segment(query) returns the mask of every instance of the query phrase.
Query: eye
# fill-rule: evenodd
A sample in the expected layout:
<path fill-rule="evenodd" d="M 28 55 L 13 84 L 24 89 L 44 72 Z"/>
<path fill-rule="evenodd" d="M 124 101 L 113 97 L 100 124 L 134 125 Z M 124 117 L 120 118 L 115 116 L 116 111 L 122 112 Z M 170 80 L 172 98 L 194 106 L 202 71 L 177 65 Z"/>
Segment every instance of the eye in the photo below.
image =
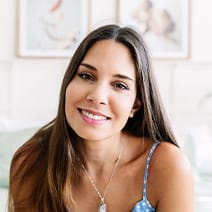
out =
<path fill-rule="evenodd" d="M 78 73 L 78 76 L 82 79 L 90 81 L 88 80 L 93 81 L 94 81 L 95 78 L 89 73 L 87 72 L 80 72 L 82 73 Z"/>
<path fill-rule="evenodd" d="M 113 85 L 116 89 L 125 90 L 129 90 L 128 86 L 124 83 L 118 82 L 114 83 Z"/>

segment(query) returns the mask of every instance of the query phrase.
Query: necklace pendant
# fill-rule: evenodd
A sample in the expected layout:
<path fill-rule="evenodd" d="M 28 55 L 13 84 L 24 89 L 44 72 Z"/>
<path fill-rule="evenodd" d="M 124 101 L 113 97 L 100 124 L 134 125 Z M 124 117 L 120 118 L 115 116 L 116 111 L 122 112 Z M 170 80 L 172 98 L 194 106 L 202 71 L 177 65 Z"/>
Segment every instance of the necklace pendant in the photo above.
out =
<path fill-rule="evenodd" d="M 101 203 L 99 207 L 98 212 L 107 212 L 107 208 L 105 203 L 103 203 L 105 202 Z"/>

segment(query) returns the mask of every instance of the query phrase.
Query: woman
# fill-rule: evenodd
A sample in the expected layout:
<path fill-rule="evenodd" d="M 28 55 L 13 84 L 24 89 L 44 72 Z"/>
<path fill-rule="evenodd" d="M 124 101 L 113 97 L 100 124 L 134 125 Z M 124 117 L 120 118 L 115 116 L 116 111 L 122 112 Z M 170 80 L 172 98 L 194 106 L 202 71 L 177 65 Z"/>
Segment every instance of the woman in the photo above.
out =
<path fill-rule="evenodd" d="M 39 211 L 44 212 L 51 211 L 65 211 L 92 212 L 96 211 L 129 212 L 155 211 L 160 212 L 193 212 L 193 191 L 191 171 L 188 162 L 176 143 L 174 136 L 162 108 L 148 57 L 146 48 L 140 35 L 130 28 L 126 27 L 122 28 L 116 25 L 106 25 L 91 32 L 82 42 L 73 56 L 64 77 L 61 90 L 59 108 L 56 118 L 37 132 L 30 140 L 17 150 L 11 164 L 9 203 L 9 211 Z"/>

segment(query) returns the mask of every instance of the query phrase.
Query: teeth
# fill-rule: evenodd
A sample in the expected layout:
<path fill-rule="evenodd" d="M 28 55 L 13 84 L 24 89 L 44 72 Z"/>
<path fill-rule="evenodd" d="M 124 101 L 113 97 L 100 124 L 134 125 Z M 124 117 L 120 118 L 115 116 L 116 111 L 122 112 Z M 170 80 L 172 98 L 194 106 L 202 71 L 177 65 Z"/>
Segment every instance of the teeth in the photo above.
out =
<path fill-rule="evenodd" d="M 95 115 L 86 111 L 83 111 L 82 109 L 82 114 L 89 118 L 89 119 L 98 120 L 106 120 L 106 117 L 98 115 Z"/>

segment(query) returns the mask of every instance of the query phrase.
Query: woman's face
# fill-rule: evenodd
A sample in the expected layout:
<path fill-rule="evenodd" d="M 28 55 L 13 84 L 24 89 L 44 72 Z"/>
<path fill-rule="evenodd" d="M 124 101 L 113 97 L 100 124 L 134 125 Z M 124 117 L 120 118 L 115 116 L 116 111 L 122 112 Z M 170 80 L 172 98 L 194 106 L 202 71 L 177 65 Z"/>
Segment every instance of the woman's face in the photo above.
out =
<path fill-rule="evenodd" d="M 76 75 L 67 87 L 66 91 L 65 110 L 67 120 L 72 129 L 81 137 L 87 140 L 101 140 L 109 138 L 120 133 L 127 121 L 131 113 L 139 108 L 139 104 L 135 104 L 136 94 L 136 85 L 135 66 L 128 50 L 124 45 L 111 40 L 102 40 L 104 41 L 99 41 L 91 47 L 82 61 L 77 71 Z"/>

